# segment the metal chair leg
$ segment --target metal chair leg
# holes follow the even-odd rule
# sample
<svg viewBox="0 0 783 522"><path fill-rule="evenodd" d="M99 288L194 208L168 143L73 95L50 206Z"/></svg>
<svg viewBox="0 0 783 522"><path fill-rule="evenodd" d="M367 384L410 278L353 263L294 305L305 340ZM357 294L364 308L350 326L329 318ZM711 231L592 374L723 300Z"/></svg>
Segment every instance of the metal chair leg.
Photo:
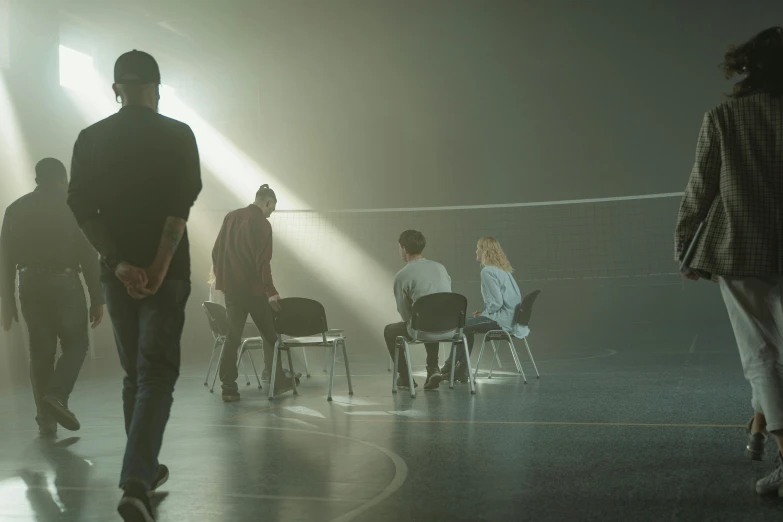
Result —
<svg viewBox="0 0 783 522"><path fill-rule="evenodd" d="M496 360L496 357L492 357L492 361L489 372L488 376L488 380L492 378L492 372L493 372ZM492 346L495 353L496 355L497 351L496 348L494 344L494 341L489 341Z"/></svg>
<svg viewBox="0 0 783 522"><path fill-rule="evenodd" d="M324 374L328 373L328 364L330 360L329 357L329 348L325 346L324 351L324 366L322 372Z"/></svg>
<svg viewBox="0 0 783 522"><path fill-rule="evenodd" d="M214 376L212 386L209 393L214 393L214 388L219 372L220 374L220 369L222 361L222 357L224 352L225 347L226 339L224 338L221 345L221 348L217 364L217 368Z"/></svg>
<svg viewBox="0 0 783 522"><path fill-rule="evenodd" d="M392 371L392 358L390 357L388 361L388 364L387 371L390 372Z"/></svg>
<svg viewBox="0 0 783 522"><path fill-rule="evenodd" d="M454 389L455 376L456 360L456 344L452 344L451 353L450 355L451 359L451 364L450 381L449 388Z"/></svg>
<svg viewBox="0 0 783 522"><path fill-rule="evenodd" d="M409 380L409 384L411 393L411 398L415 398L416 394L414 380L412 374L412 367L410 355L409 347L407 342L403 340L403 343L405 351L405 356L408 369Z"/></svg>
<svg viewBox="0 0 783 522"><path fill-rule="evenodd" d="M303 345L302 349L302 353L306 371L306 377L309 378L311 377L305 348Z"/></svg>
<svg viewBox="0 0 783 522"><path fill-rule="evenodd" d="M474 375L474 380L477 379L478 371L479 371L480 363L482 357L486 342L486 335L482 341L482 344L479 353Z"/></svg>
<svg viewBox="0 0 783 522"><path fill-rule="evenodd" d="M263 388L262 387L259 375L255 366L254 361L252 358L251 351L249 350L248 349L247 354L250 360L255 376L257 380L259 390Z"/></svg>
<svg viewBox="0 0 783 522"><path fill-rule="evenodd" d="M327 401L332 401L332 394L333 384L335 369L335 365L337 353L337 341L332 341L332 350L331 367L329 383L329 387Z"/></svg>
<svg viewBox="0 0 783 522"><path fill-rule="evenodd" d="M208 370L205 379L204 386L207 387L209 386L208 379L211 372L211 370L215 353L216 350L220 341L220 338L216 338L214 344L213 342L213 346L209 362Z"/></svg>
<svg viewBox="0 0 783 522"><path fill-rule="evenodd" d="M471 394L475 394L476 392L475 380L472 374L470 363L470 356L469 352L467 338L463 333L463 345L465 353L466 359L467 370L469 381Z"/></svg>
<svg viewBox="0 0 783 522"><path fill-rule="evenodd" d="M287 351L288 357L289 370L291 374L293 391L293 395L298 395L298 391L296 381L296 374L294 369L292 355L291 350L292 352L292 347L289 347Z"/></svg>
<svg viewBox="0 0 783 522"><path fill-rule="evenodd" d="M535 370L538 379L539 377L540 379L540 375L533 357L526 337L522 340L524 340L528 353Z"/></svg>
<svg viewBox="0 0 783 522"><path fill-rule="evenodd" d="M494 356L498 365L498 370L502 369L502 365L501 360L500 360L498 351L495 344L494 345L494 341L491 341L494 353Z"/></svg>
<svg viewBox="0 0 783 522"><path fill-rule="evenodd" d="M523 373L521 366L521 363L518 356L513 340L508 339L510 351L516 367L517 373Z"/></svg>
<svg viewBox="0 0 783 522"><path fill-rule="evenodd" d="M268 397L269 401L274 399L274 393L276 377L277 372L276 371L278 359L279 349L279 341L273 348L273 356L272 367L270 370L270 388Z"/></svg>
<svg viewBox="0 0 783 522"><path fill-rule="evenodd" d="M245 353L245 343L243 342L239 352L238 357L237 370L241 364L241 366L246 378L246 386L249 386L250 384L249 376L243 361L243 357Z"/></svg>
<svg viewBox="0 0 783 522"><path fill-rule="evenodd" d="M401 348L400 343L400 338L395 339L395 346L393 362L394 362L393 382L392 389L392 393L395 394L397 393L397 380L399 365L399 352Z"/></svg>
<svg viewBox="0 0 783 522"><path fill-rule="evenodd" d="M345 339L343 339L339 342L342 346L342 350L344 358L346 373L348 383L349 391L349 395L351 396L354 394L352 386L352 383L346 347Z"/></svg>

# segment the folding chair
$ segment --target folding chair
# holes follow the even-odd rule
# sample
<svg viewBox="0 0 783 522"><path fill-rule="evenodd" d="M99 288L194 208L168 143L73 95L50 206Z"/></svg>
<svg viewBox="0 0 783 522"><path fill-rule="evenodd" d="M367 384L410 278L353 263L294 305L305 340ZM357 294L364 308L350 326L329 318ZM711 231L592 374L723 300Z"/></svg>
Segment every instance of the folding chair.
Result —
<svg viewBox="0 0 783 522"><path fill-rule="evenodd" d="M459 294L453 293L435 293L420 298L414 303L410 325L412 332L412 337L402 336L397 337L394 358L394 363L392 393L397 394L397 377L399 369L399 353L402 348L408 369L409 383L412 398L416 397L415 386L413 380L409 346L434 342L446 342L451 343L452 370L449 389L454 389L454 371L456 360L456 344L462 344L466 353L471 394L476 394L475 381L471 376L467 339L463 333L466 318L467 298ZM418 338L420 333L450 332L455 330L457 334L439 339L432 339L422 340Z"/></svg>
<svg viewBox="0 0 783 522"><path fill-rule="evenodd" d="M277 369L279 351L287 351L289 369L292 375L295 375L291 353L291 349L297 347L307 348L312 347L331 347L331 368L327 401L332 401L332 392L338 345L342 348L349 391L349 395L353 395L353 391L345 340L342 330L329 330L324 307L317 301L305 298L286 298L278 300L281 310L273 313L275 328L278 338L274 348L273 363L272 368ZM276 371L271 371L269 400L274 399L274 394ZM294 395L298 395L296 379L292 378Z"/></svg>
<svg viewBox="0 0 783 522"><path fill-rule="evenodd" d="M525 296L522 301L516 308L513 320L512 331L518 326L522 327L523 334L513 334L505 330L493 330L486 333L483 340L476 365L474 379L477 379L481 359L487 341L489 341L495 354L489 372L488 378L491 379L494 366L498 351L494 341L504 341L508 343L513 358L518 372L522 375L526 385L527 380L519 357L514 343L513 336L523 340L526 346L531 361L538 379L540 376L527 340L530 331L529 324L532 313L533 304L540 293L539 289Z"/></svg>
<svg viewBox="0 0 783 522"><path fill-rule="evenodd" d="M202 304L206 314L210 328L214 338L214 342L211 354L207 373L205 379L204 386L208 386L208 380L212 367L215 354L219 345L220 348L216 371L214 377L210 393L214 393L214 388L219 371L220 362L222 359L223 352L229 332L226 309L221 305L217 303L207 301ZM242 342L239 348L239 355L237 365L237 369L241 364L246 377L246 385L250 386L250 381L242 359L243 355L247 353L254 371L258 384L258 388L262 389L261 382L253 360L249 350L253 346L257 346L263 350L263 337L247 337L242 339Z"/></svg>

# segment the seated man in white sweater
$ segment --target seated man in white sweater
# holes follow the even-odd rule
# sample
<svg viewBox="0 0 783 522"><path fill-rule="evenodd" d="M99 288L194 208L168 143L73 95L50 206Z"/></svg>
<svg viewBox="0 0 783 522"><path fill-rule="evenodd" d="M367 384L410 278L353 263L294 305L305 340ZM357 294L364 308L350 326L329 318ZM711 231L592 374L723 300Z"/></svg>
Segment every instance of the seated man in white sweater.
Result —
<svg viewBox="0 0 783 522"><path fill-rule="evenodd" d="M451 292L451 280L444 266L439 263L423 258L422 254L426 241L422 233L414 230L405 230L398 239L400 255L407 265L395 276L394 291L398 311L403 321L385 326L384 337L390 354L393 359L397 336L411 337L409 324L412 316L412 308L417 299L430 294L445 292ZM427 355L427 379L424 386L425 390L437 389L443 377L438 367L439 342L425 343ZM398 388L409 389L409 370L404 356L400 353L399 364ZM450 332L430 334L429 339L448 337ZM428 340L427 334L421 333L419 339Z"/></svg>

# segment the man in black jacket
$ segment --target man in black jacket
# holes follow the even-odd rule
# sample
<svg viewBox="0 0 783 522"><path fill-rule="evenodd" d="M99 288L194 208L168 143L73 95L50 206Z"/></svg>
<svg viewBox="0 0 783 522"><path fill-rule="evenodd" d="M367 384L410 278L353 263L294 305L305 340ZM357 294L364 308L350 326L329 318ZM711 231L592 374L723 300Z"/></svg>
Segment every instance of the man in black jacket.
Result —
<svg viewBox="0 0 783 522"><path fill-rule="evenodd" d="M16 273L19 272L19 297L23 316L28 326L30 347L30 373L37 410L37 422L42 436L55 436L58 423L70 430L79 430L80 424L68 407L68 400L80 371L89 345L87 304L79 273L83 273L90 296L89 318L94 329L101 322L104 302L100 287L98 256L79 229L66 203L67 175L64 165L56 159L46 158L36 165L36 189L13 203L6 210L0 235L0 292L3 327L7 332L18 318L15 293ZM62 349L61 356L56 359L58 338Z"/></svg>
<svg viewBox="0 0 783 522"><path fill-rule="evenodd" d="M185 317L185 306L190 293L190 257L186 224L191 208L202 188L197 143L189 125L158 114L160 74L156 61L147 53L132 51L122 55L115 64L115 94L122 100L122 110L82 131L74 147L68 203L86 236L103 257L102 283L115 334L120 360L124 370L123 401L127 442L119 485L125 492L117 509L126 521L154 520L148 494L168 479L168 470L158 459L180 369L180 343Z"/></svg>

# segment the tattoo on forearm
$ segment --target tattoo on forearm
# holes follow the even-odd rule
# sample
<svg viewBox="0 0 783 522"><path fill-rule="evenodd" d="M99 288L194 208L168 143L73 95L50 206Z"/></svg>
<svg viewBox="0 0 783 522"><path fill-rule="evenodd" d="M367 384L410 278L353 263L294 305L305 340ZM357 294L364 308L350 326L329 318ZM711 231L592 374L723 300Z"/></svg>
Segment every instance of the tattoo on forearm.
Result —
<svg viewBox="0 0 783 522"><path fill-rule="evenodd" d="M167 217L164 228L159 247L159 254L165 255L167 258L173 256L184 234L186 225L186 221L180 218L171 217Z"/></svg>
<svg viewBox="0 0 783 522"><path fill-rule="evenodd" d="M115 259L117 252L116 248L107 231L103 223L97 220L86 221L82 226L82 230L87 239L102 256L107 259Z"/></svg>

